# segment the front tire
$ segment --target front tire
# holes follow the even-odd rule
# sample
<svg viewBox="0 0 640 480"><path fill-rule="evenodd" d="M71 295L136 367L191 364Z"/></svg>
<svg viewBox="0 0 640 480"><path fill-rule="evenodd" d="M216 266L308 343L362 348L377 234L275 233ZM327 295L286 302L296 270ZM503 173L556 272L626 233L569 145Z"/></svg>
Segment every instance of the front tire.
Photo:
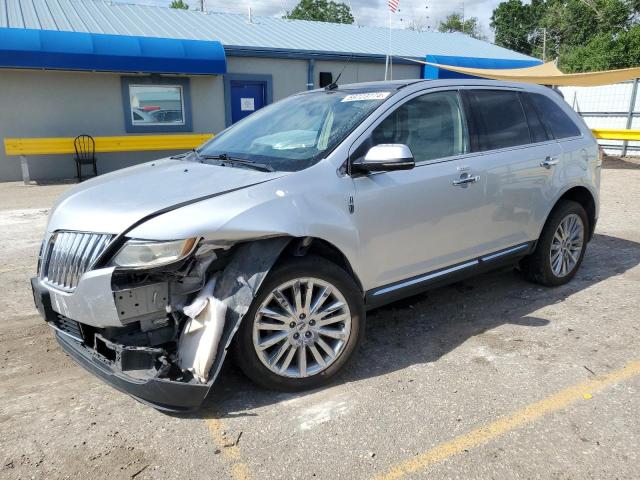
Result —
<svg viewBox="0 0 640 480"><path fill-rule="evenodd" d="M584 209L579 203L568 200L561 200L556 206L547 220L537 244L534 252L520 262L520 268L525 277L532 282L547 286L558 286L568 283L576 274L583 260L586 249L589 229L589 219Z"/></svg>
<svg viewBox="0 0 640 480"><path fill-rule="evenodd" d="M347 363L361 340L365 324L363 297L352 278L342 269L320 257L309 255L292 258L269 273L243 320L237 335L234 350L236 363L251 380L267 388L284 391L297 391L317 387L330 381Z"/></svg>

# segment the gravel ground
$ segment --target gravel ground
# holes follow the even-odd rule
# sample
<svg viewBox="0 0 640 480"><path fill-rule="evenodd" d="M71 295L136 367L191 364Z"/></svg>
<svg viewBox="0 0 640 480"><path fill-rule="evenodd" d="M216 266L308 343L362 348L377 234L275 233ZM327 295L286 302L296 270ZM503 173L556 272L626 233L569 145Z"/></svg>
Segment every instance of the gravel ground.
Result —
<svg viewBox="0 0 640 480"><path fill-rule="evenodd" d="M201 412L187 416L170 416L146 407L97 380L67 358L33 308L28 279L33 274L48 207L68 185L24 186L17 183L0 184L0 308L5 315L0 323L0 351L4 369L0 370L0 478L185 479L369 478L383 475L399 464L409 478L640 478L640 375L632 374L565 403L552 395L581 382L595 381L639 359L640 255L640 165L636 160L609 160L603 172L601 216L581 270L571 284L553 290L531 285L510 269L488 274L370 312L366 342L345 375L327 388L293 395L259 390L228 362ZM515 412L515 422L492 423Z"/></svg>

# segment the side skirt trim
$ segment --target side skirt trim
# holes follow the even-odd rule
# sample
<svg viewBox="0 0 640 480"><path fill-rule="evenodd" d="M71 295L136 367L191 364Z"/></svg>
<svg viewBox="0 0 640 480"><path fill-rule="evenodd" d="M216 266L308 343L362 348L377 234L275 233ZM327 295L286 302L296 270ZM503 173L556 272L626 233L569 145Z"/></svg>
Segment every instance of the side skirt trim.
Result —
<svg viewBox="0 0 640 480"><path fill-rule="evenodd" d="M380 295L403 288L420 283L464 269L478 264L479 260L475 260L451 267L425 275L387 287L381 289L374 292L372 295L376 296Z"/></svg>
<svg viewBox="0 0 640 480"><path fill-rule="evenodd" d="M512 253L522 250L523 250L529 246L528 242L527 244L524 244L514 247L492 254L483 257L482 256L480 260L484 262L492 260L503 256Z"/></svg>
<svg viewBox="0 0 640 480"><path fill-rule="evenodd" d="M373 308L392 301L421 292L431 287L442 285L454 281L507 264L512 263L532 251L535 242L527 242L451 266L414 277L368 291L365 296L365 302L368 308Z"/></svg>

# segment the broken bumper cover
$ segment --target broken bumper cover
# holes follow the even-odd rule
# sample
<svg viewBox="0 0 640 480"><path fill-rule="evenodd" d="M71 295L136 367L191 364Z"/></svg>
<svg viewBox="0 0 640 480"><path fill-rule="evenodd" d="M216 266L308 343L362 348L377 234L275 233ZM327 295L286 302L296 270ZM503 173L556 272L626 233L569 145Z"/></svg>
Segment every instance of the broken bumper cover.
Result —
<svg viewBox="0 0 640 480"><path fill-rule="evenodd" d="M79 364L87 370L108 383L118 390L131 396L144 403L164 411L181 412L190 411L198 409L209 391L212 383L200 384L178 382L160 378L139 379L130 377L113 367L107 360L94 350L85 345L80 338L62 330L58 326L60 320L57 312L52 309L50 291L43 287L37 278L32 278L32 285L34 300L36 307L43 318L55 331L55 335L58 342L64 350L68 354Z"/></svg>
<svg viewBox="0 0 640 480"><path fill-rule="evenodd" d="M196 410L200 407L210 389L210 384L196 384L184 383L161 379L138 380L125 375L113 368L91 349L62 333L56 331L56 339L62 347L77 363L115 388L133 397L142 402L164 411L181 412Z"/></svg>

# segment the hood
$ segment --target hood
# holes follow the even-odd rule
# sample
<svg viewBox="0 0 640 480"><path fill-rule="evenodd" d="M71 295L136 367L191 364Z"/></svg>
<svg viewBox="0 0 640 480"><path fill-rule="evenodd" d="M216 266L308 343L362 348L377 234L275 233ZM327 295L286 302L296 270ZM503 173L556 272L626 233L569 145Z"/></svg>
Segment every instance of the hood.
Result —
<svg viewBox="0 0 640 480"><path fill-rule="evenodd" d="M71 189L57 201L51 213L47 230L51 232L57 230L72 230L119 234L126 230L136 222L150 215L207 198L248 187L284 176L288 172L264 172L238 167L226 167L179 160L163 159L110 173L82 183Z"/></svg>

